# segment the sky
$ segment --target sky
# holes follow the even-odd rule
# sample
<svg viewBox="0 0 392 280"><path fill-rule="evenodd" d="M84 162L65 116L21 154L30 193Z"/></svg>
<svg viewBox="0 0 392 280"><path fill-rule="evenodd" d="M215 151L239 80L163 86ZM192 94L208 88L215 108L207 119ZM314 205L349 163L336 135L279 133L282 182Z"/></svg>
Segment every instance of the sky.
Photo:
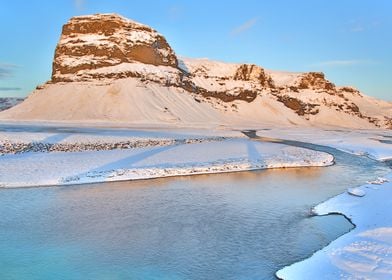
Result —
<svg viewBox="0 0 392 280"><path fill-rule="evenodd" d="M154 1L108 0L2 0L0 7L0 97L15 96L26 96L38 85L50 80L52 62L55 48L60 36L62 27L72 16L99 13L117 13L152 27L165 36L177 55L188 57L200 57L229 62L253 63L268 69L299 72L310 71L322 71L334 84L355 86L367 95L392 101L392 1L388 0L275 0L207 1L203 0L181 1L158 0Z"/></svg>

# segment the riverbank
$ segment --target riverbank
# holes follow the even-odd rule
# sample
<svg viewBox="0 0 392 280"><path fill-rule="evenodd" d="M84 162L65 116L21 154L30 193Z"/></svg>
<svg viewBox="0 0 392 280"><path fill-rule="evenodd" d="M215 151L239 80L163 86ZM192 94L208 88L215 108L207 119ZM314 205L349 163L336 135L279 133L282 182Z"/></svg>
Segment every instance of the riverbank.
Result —
<svg viewBox="0 0 392 280"><path fill-rule="evenodd" d="M337 196L315 207L314 212L318 215L326 215L334 213L338 213L346 216L356 226L353 230L332 242L328 246L317 252L308 259L284 268L278 271L276 275L281 279L316 279L322 275L324 279L391 279L392 275L392 216L390 212L392 208L392 174L385 178L389 181L379 185L375 184L367 184L357 188L364 193L364 197L353 196L347 192Z"/></svg>
<svg viewBox="0 0 392 280"><path fill-rule="evenodd" d="M337 239L321 250L316 252L309 258L281 269L275 275L280 279L297 280L317 279L322 275L323 279L392 279L392 212L392 172L388 175L368 182L360 187L350 188L345 192L318 205L314 209L315 215L341 214L348 218L355 226L353 230ZM338 131L329 131L329 137L312 136L308 133L292 135L294 139L306 141L312 138L312 142L327 145L351 153L365 156L380 161L392 160L391 135L389 131L381 131L377 133L366 131L357 131L342 133ZM332 136L340 133L341 137L334 138ZM269 134L270 137L279 132L276 131Z"/></svg>
<svg viewBox="0 0 392 280"><path fill-rule="evenodd" d="M202 131L183 131L173 130L164 132L136 130L130 131L87 131L81 130L77 132L34 132L6 131L0 133L0 143L3 153L0 157L0 187L20 187L66 185L156 178L163 177L243 171L273 168L324 166L333 165L333 156L325 153L303 148L293 147L277 143L263 143L251 140L239 132L220 131L215 134L209 131L203 135Z"/></svg>

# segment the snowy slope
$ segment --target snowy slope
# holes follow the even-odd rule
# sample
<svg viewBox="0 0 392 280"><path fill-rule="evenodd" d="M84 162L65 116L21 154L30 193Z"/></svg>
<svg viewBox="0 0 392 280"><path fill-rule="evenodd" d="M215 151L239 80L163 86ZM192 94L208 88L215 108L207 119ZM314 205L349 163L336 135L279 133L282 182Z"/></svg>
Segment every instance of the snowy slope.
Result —
<svg viewBox="0 0 392 280"><path fill-rule="evenodd" d="M97 15L74 17L64 27L54 58L52 79L32 93L23 104L1 113L0 120L26 120L82 122L107 122L131 125L209 126L229 126L256 127L266 125L293 126L336 126L356 128L392 128L392 103L368 97L351 87L338 87L326 79L322 73L295 73L267 70L258 65L227 63L203 59L178 58L163 36L151 28L114 14Z"/></svg>
<svg viewBox="0 0 392 280"><path fill-rule="evenodd" d="M243 127L257 127L269 125L291 126L328 125L362 128L374 128L374 125L361 118L337 111L332 108L326 107L321 109L319 114L308 117L300 116L270 95L266 94L259 95L251 102L236 100L229 102L224 102L220 100L201 96L195 93L191 93L177 87L168 87L149 81L142 81L136 78L126 78L105 83L87 82L79 82L45 85L43 89L37 90L30 95L26 101L10 110L0 114L0 119L15 120L43 120L89 122L113 122L131 125L158 125L162 124L174 126L195 126L204 127L221 125ZM385 103L386 111L390 109ZM375 114L380 113L373 109Z"/></svg>

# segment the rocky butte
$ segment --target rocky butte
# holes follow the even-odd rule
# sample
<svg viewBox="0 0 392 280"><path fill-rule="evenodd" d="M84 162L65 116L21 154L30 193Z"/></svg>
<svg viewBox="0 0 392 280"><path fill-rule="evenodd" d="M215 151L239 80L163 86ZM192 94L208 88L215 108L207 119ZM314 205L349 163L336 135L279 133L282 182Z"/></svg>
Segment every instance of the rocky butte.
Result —
<svg viewBox="0 0 392 280"><path fill-rule="evenodd" d="M99 14L95 15L73 17L63 27L61 36L55 51L51 80L37 88L23 103L0 113L0 120L17 120L122 123L132 125L212 126L222 125L242 127L272 125L297 126L338 126L356 128L392 128L392 103L365 96L353 87L339 87L326 79L323 73L314 72L306 73L296 73L272 71L253 64L238 64L218 62L205 59L192 59L178 57L163 36L150 27L114 14Z"/></svg>

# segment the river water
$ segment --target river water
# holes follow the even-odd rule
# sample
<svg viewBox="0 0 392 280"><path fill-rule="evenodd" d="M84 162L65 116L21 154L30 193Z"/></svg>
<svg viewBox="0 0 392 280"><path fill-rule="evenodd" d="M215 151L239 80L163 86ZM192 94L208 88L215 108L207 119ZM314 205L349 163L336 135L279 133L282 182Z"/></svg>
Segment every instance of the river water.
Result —
<svg viewBox="0 0 392 280"><path fill-rule="evenodd" d="M390 170L386 165L361 157L351 155L329 148L296 142L287 144L308 147L329 152L336 157L336 165L329 167L273 170L170 178L128 182L121 182L76 186L11 189L0 189L0 279L274 279L274 272L284 266L308 257L315 251L323 247L353 227L345 218L339 215L316 217L310 215L312 206L342 192L348 187L357 186Z"/></svg>

